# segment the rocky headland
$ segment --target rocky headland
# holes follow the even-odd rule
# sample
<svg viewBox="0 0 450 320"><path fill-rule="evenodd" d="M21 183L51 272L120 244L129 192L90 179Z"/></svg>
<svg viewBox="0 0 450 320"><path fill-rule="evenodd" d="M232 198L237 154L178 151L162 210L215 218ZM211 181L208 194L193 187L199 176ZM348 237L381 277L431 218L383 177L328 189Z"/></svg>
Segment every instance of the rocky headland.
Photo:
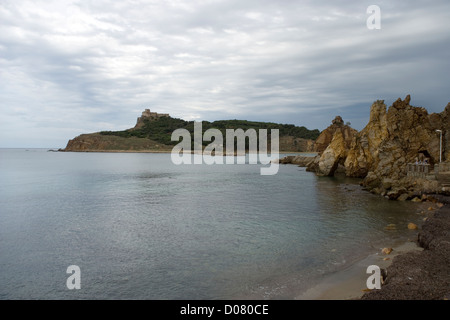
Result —
<svg viewBox="0 0 450 320"><path fill-rule="evenodd" d="M369 124L360 132L356 135L349 150L348 155L344 163L346 176L363 178L362 185L372 192L386 196L392 199L400 198L404 200L413 198L422 193L448 192L436 177L437 169L440 159L440 135L436 130L444 131L443 160L450 158L449 132L450 126L450 102L443 112L429 114L425 108L410 106L410 95L403 100L399 99L387 110L384 101L376 101L371 108ZM416 161L422 162L426 161L429 166L427 174L419 175L408 175L408 164L415 165ZM441 165L442 170L445 165Z"/></svg>
<svg viewBox="0 0 450 320"><path fill-rule="evenodd" d="M366 190L393 200L411 200L425 204L432 202L438 205L439 209L434 211L429 206L430 214L421 226L413 224L408 225L408 229L419 229L416 242L421 249L397 255L383 273L383 284L380 290L372 290L364 294L361 299L366 300L429 300L450 298L450 205L450 102L442 112L429 114L425 108L411 106L409 94L404 100L399 98L388 109L383 100L375 101L371 106L369 122L363 130L359 132L345 128L340 118L336 118L330 127L323 131L315 145L319 154L308 159L292 157L281 158L279 163L293 163L304 167L320 176L330 176L340 174L361 179L361 184ZM389 247L382 254L389 254Z"/></svg>
<svg viewBox="0 0 450 320"><path fill-rule="evenodd" d="M193 121L185 121L181 119L173 118L168 114L153 112L146 108L138 118L134 127L123 131L103 131L94 133L82 134L68 141L66 148L59 151L82 152L170 152L177 141L172 141L171 136L172 132L177 129L187 129L193 138L194 125ZM227 129L243 129L244 131L250 129L279 129L279 147L282 152L309 152L314 151L314 143L320 132L318 129L312 130L290 124L281 124L260 122L241 120L220 120L215 122L202 121L202 129L204 131L210 128L218 129L224 134Z"/></svg>
<svg viewBox="0 0 450 320"><path fill-rule="evenodd" d="M410 106L410 95L403 100L399 98L388 109L383 100L374 101L370 110L370 120L364 129L358 132L343 123L342 119L338 117L333 121L332 125L323 131L315 143L315 149L319 154L310 161L302 160L302 165L306 166L308 171L314 172L320 176L332 176L336 174L340 174L361 179L361 185L369 191L392 199L405 200L419 198L424 194L450 194L450 126L450 102L443 112L429 114L425 108ZM293 159L283 158L279 163L292 163ZM443 141L441 149L440 142L440 133ZM442 163L440 153L442 149Z"/></svg>

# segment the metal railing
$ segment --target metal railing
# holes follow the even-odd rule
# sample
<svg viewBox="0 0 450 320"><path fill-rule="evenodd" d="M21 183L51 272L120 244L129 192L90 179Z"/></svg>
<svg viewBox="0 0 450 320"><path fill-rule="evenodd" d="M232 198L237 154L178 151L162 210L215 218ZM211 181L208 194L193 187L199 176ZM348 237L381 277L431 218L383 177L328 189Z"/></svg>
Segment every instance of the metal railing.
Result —
<svg viewBox="0 0 450 320"><path fill-rule="evenodd" d="M430 164L422 164L408 163L407 166L407 176L413 177L424 178L429 174L430 170Z"/></svg>

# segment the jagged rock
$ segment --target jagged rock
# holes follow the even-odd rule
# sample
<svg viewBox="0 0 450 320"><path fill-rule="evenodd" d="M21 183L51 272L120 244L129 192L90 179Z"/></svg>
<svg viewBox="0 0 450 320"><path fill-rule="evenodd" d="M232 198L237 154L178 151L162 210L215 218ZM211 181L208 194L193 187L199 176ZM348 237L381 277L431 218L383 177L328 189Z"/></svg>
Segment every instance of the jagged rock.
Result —
<svg viewBox="0 0 450 320"><path fill-rule="evenodd" d="M389 199L394 200L398 199L401 195L406 194L406 189L401 187L397 187L399 188L395 188L388 192L386 194Z"/></svg>
<svg viewBox="0 0 450 320"><path fill-rule="evenodd" d="M378 156L380 144L388 137L386 114L386 105L384 104L384 100L379 100L374 102L371 108L369 122L363 130L355 136L345 162L346 172L348 176L364 178L373 168L373 165Z"/></svg>
<svg viewBox="0 0 450 320"><path fill-rule="evenodd" d="M336 125L340 126L344 125L344 122L341 116L336 116L334 120L332 120L332 125Z"/></svg>
<svg viewBox="0 0 450 320"><path fill-rule="evenodd" d="M371 189L375 189L376 188L380 185L381 181L378 179L377 175L373 172L369 172L366 177L366 178L364 182L365 186Z"/></svg>
<svg viewBox="0 0 450 320"><path fill-rule="evenodd" d="M394 184L394 181L393 180L389 178L385 178L384 180L383 178L382 184L383 188L387 190L391 189L393 184Z"/></svg>
<svg viewBox="0 0 450 320"><path fill-rule="evenodd" d="M347 150L342 132L336 131L330 144L322 154L319 160L318 167L316 168L316 172L318 175L329 176L333 176L340 162L344 163L343 161L347 155Z"/></svg>
<svg viewBox="0 0 450 320"><path fill-rule="evenodd" d="M323 130L315 142L314 149L320 154L313 160L315 161L309 163L307 170L315 172L319 175L326 176L331 176L337 173L345 173L345 169L344 162L354 137L357 133L357 130L353 129L349 125L345 125L343 119L338 115L332 122L332 124L327 129Z"/></svg>
<svg viewBox="0 0 450 320"><path fill-rule="evenodd" d="M320 153L324 152L325 150L330 144L336 132L341 132L342 134L347 148L349 148L353 140L354 135L358 134L356 130L347 125L345 125L343 119L338 115L332 122L333 123L329 127L322 131L318 138L316 140L314 146L314 151Z"/></svg>
<svg viewBox="0 0 450 320"><path fill-rule="evenodd" d="M400 195L397 199L397 200L402 201L406 201L409 197L410 196L406 193L404 193Z"/></svg>
<svg viewBox="0 0 450 320"><path fill-rule="evenodd" d="M442 129L448 132L450 124L450 102L441 114L429 114L423 107L414 107L410 105L411 98L409 94L404 100L397 99L387 111L383 100L375 101L371 108L369 123L362 131L355 135L344 163L347 176L364 178L362 185L371 190L377 189L381 193L389 194L391 198L395 198L395 193L388 191L394 188L393 181L397 187L404 186L412 190L421 190L425 192L436 192L439 187L438 183L424 179L413 179L415 183L406 176L406 167L408 163L414 163L417 157L427 158L432 167L439 159L439 137L435 129ZM449 148L447 141L444 148Z"/></svg>
<svg viewBox="0 0 450 320"><path fill-rule="evenodd" d="M315 173L317 168L318 168L319 163L320 159L320 156L318 155L316 156L315 156L312 162L310 162L306 168L306 171L313 172Z"/></svg>

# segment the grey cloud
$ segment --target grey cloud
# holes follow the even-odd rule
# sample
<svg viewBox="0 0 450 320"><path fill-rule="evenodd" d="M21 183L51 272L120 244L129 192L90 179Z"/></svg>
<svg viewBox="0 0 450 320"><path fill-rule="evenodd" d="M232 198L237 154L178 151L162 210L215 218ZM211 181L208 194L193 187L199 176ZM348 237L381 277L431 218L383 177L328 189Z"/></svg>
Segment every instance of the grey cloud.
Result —
<svg viewBox="0 0 450 320"><path fill-rule="evenodd" d="M144 107L183 118L212 120L230 118L284 122L288 121L311 128L323 129L338 112L347 120L363 126L371 103L378 98L392 101L411 92L414 103L423 105L433 112L440 112L448 101L449 65L447 55L450 45L446 14L450 6L447 1L378 1L382 11L382 30L371 31L366 28L366 8L372 2L326 1L112 1L30 2L3 1L0 7L0 29L8 31L0 33L0 96L4 103L0 107L0 114L8 116L8 123L20 122L28 124L21 129L45 127L47 140L52 127L62 147L69 138L83 132L129 127ZM0 146L18 145L27 146L23 138L3 140L4 131L14 138L14 126L2 124L0 131Z"/></svg>

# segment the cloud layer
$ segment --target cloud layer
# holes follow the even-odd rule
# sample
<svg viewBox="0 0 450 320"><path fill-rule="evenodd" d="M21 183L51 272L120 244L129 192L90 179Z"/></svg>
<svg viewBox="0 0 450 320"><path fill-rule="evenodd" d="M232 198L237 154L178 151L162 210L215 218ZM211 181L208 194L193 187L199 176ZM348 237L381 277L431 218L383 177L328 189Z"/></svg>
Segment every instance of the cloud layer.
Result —
<svg viewBox="0 0 450 320"><path fill-rule="evenodd" d="M189 120L243 119L289 123L324 129L337 114L360 129L367 123L369 108L374 100L385 99L387 104L410 93L413 105L426 107L431 112L441 112L450 99L450 77L448 15L450 8L448 1L377 1L381 10L381 30L369 30L366 25L368 1L233 1L158 1L125 0L121 1L5 1L0 4L0 147L64 147L68 139L85 132L131 128L144 108Z"/></svg>

